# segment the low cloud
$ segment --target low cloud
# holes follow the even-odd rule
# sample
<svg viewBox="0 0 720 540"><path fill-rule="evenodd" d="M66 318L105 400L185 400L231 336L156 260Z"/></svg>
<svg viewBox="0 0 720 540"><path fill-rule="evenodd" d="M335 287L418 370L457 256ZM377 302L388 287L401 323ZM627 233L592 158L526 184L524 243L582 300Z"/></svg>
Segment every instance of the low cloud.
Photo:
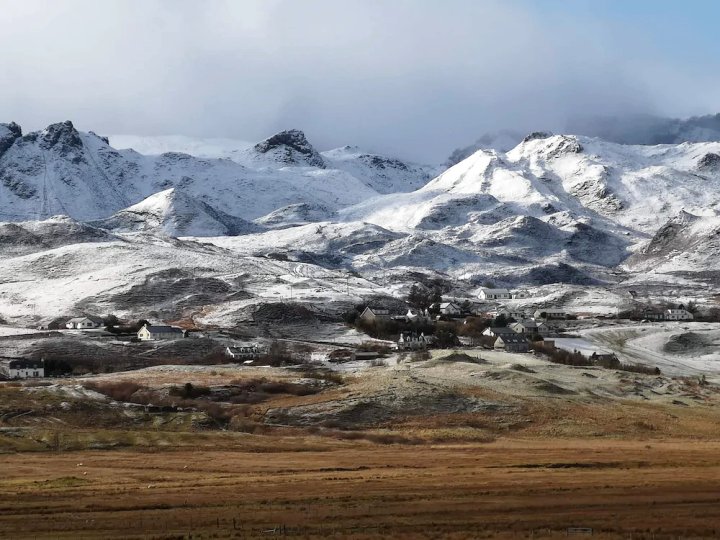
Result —
<svg viewBox="0 0 720 540"><path fill-rule="evenodd" d="M682 115L719 109L720 77L711 69L698 86L697 75L665 58L647 40L590 18L540 11L534 2L370 0L317 1L259 0L197 2L121 0L48 2L6 0L1 3L5 24L0 39L3 61L0 82L1 121L16 120L27 129L37 129L52 122L71 118L79 127L103 133L172 134L260 139L280 129L295 127L305 130L312 142L321 149L350 144L427 162L442 161L453 147L468 144L484 132L506 128L560 130L573 115L648 113Z"/></svg>

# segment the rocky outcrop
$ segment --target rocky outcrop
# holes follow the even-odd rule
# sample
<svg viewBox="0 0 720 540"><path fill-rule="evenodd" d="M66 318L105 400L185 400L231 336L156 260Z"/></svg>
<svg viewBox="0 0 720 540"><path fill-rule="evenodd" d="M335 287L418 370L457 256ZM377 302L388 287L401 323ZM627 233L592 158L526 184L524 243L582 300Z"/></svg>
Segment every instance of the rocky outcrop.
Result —
<svg viewBox="0 0 720 540"><path fill-rule="evenodd" d="M698 160L697 166L698 170L703 171L716 171L720 170L720 155L716 153L710 153L706 153L703 157Z"/></svg>
<svg viewBox="0 0 720 540"><path fill-rule="evenodd" d="M0 123L0 157L13 145L18 138L22 137L22 130L20 126L14 122L7 123L9 124Z"/></svg>
<svg viewBox="0 0 720 540"><path fill-rule="evenodd" d="M302 131L293 129L278 133L259 143L254 146L255 151L262 154L271 154L281 162L291 165L303 165L324 168L325 164L322 157L309 142Z"/></svg>

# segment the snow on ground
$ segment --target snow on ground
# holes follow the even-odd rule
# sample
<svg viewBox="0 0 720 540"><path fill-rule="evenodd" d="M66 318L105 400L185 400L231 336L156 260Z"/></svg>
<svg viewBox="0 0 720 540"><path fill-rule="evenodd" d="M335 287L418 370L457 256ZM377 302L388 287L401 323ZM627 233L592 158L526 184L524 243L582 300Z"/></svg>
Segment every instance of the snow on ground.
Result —
<svg viewBox="0 0 720 540"><path fill-rule="evenodd" d="M599 354L607 354L612 352L610 349L598 346L583 338L551 338L555 343L556 347L571 352L577 351L586 356L590 356L594 353Z"/></svg>
<svg viewBox="0 0 720 540"><path fill-rule="evenodd" d="M694 375L704 373L720 373L720 324L714 323L680 322L667 322L663 323L649 323L586 329L579 332L585 339L594 345L609 349L616 353L621 361L657 366L666 374L675 375ZM681 345L672 350L667 348L669 343L678 341L679 337Z"/></svg>
<svg viewBox="0 0 720 540"><path fill-rule="evenodd" d="M4 337L9 336L21 335L32 334L40 332L39 330L28 328L16 327L12 326L0 325L0 336Z"/></svg>

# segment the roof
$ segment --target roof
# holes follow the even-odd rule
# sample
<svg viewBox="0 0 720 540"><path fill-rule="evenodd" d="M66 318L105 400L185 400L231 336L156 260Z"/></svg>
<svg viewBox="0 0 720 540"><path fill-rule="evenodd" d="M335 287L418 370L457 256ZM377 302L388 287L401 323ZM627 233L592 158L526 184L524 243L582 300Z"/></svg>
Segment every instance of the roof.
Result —
<svg viewBox="0 0 720 540"><path fill-rule="evenodd" d="M458 307L454 302L444 302L439 304L440 308L446 308L451 306Z"/></svg>
<svg viewBox="0 0 720 540"><path fill-rule="evenodd" d="M374 308L369 306L367 306L363 312L367 311L371 311L373 313L377 315L389 315L390 311L389 309L378 308Z"/></svg>
<svg viewBox="0 0 720 540"><path fill-rule="evenodd" d="M522 321L517 321L514 323L512 323L512 326L517 325L521 325L528 328L539 327L539 325L536 321L530 320L520 320Z"/></svg>
<svg viewBox="0 0 720 540"><path fill-rule="evenodd" d="M514 334L505 334L497 337L500 341L501 339L503 343L508 344L524 343L527 344L527 339L521 335L513 333Z"/></svg>
<svg viewBox="0 0 720 540"><path fill-rule="evenodd" d="M79 317L73 318L68 321L68 323L77 323L85 320L89 320L94 323L99 324L103 322L102 318L91 316L82 316L84 317Z"/></svg>
<svg viewBox="0 0 720 540"><path fill-rule="evenodd" d="M41 360L17 359L7 359L0 361L0 364L11 369L32 369L41 368L45 366Z"/></svg>
<svg viewBox="0 0 720 540"><path fill-rule="evenodd" d="M509 294L509 290L507 289L495 289L483 288L482 291L486 293L497 294Z"/></svg>
<svg viewBox="0 0 720 540"><path fill-rule="evenodd" d="M144 327L151 333L184 333L184 331L180 328L164 325L145 325Z"/></svg>
<svg viewBox="0 0 720 540"><path fill-rule="evenodd" d="M489 329L492 333L497 334L515 334L514 330L512 330L512 328L506 326L504 327L492 327Z"/></svg>
<svg viewBox="0 0 720 540"><path fill-rule="evenodd" d="M230 352L236 351L240 352L242 348L243 349L247 349L249 348L253 349L257 349L259 348L258 344L254 343L241 343L243 344L238 344L226 347Z"/></svg>

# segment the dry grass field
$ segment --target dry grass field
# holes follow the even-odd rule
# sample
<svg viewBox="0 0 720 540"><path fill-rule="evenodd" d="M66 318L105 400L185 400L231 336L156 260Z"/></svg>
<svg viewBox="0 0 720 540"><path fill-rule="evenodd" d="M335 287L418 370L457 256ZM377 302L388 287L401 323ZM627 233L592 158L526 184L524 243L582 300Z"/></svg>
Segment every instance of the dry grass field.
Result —
<svg viewBox="0 0 720 540"><path fill-rule="evenodd" d="M344 373L229 366L172 366L86 378L0 385L0 538L115 538L180 539L293 537L298 538L561 538L591 534L595 538L671 539L720 538L720 386L693 378L675 378L552 365L538 358L520 356L522 365L483 353L484 358L434 359L427 362Z"/></svg>
<svg viewBox="0 0 720 540"><path fill-rule="evenodd" d="M691 441L541 440L505 439L488 444L383 446L365 443L279 437L271 447L256 446L263 437L247 436L247 448L240 442L234 448L210 450L97 451L1 455L0 530L3 538L261 538L279 536L303 538L338 537L365 538L558 538L567 536L569 527L593 528L594 538L718 538L720 530L720 443Z"/></svg>

